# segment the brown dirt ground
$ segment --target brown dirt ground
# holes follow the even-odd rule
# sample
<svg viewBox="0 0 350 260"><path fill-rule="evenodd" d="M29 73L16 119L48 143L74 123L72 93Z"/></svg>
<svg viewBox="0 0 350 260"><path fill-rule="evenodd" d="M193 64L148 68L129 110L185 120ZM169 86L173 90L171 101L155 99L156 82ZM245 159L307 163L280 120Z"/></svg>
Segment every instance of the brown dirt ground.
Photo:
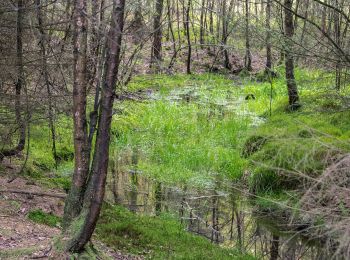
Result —
<svg viewBox="0 0 350 260"><path fill-rule="evenodd" d="M17 194L4 192L0 193L0 260L7 259L71 259L68 255L56 252L53 245L53 239L59 236L61 231L59 227L55 228L35 223L27 218L28 212L35 209L42 209L44 212L62 216L64 205L64 200L59 198L55 198L43 196L39 196L24 194ZM34 192L41 192L57 194L61 194L65 192L58 190L48 189L37 184L33 181L20 177L16 178L13 182L8 183L9 178L11 180L13 168L4 164L6 170L0 174L0 190L16 190ZM124 255L123 253L108 248L99 242L94 240L95 246L106 255L108 259L118 259L122 260L135 259L142 259L141 257ZM105 260L105 257L100 258Z"/></svg>

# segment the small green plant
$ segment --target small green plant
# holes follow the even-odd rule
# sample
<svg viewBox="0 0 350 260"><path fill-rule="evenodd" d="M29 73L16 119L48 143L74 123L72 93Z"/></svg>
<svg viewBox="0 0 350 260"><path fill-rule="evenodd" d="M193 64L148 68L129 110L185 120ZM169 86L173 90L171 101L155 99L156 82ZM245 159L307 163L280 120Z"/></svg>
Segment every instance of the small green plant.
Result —
<svg viewBox="0 0 350 260"><path fill-rule="evenodd" d="M61 222L61 218L55 215L43 212L41 209L35 209L37 210L33 210L28 213L28 218L33 221L37 223L46 225L52 227L59 227Z"/></svg>

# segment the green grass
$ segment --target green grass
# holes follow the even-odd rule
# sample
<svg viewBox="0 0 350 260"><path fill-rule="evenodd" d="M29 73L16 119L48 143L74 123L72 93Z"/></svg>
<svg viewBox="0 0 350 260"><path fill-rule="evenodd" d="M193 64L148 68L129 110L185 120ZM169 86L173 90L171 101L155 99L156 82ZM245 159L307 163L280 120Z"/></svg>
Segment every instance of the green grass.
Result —
<svg viewBox="0 0 350 260"><path fill-rule="evenodd" d="M118 109L123 112L113 118L113 133L115 137L114 148L114 157L120 156L124 157L131 153L137 153L138 159L138 168L146 174L163 182L198 184L207 187L213 183L213 179L218 175L235 179L239 178L242 174L246 161L240 157L241 138L247 130L252 119L244 115L237 109L240 103L239 97L242 90L233 84L233 82L222 76L214 76L205 74L197 76L178 75L174 77L161 77L154 80L160 81L166 90L158 92L157 100L139 103L125 102L119 104ZM153 80L148 85L153 86Z"/></svg>
<svg viewBox="0 0 350 260"><path fill-rule="evenodd" d="M46 213L44 212L40 209L35 209L37 210L33 210L28 213L28 218L34 222L52 227L59 227L61 222L61 218L55 215Z"/></svg>
<svg viewBox="0 0 350 260"><path fill-rule="evenodd" d="M329 74L318 71L297 70L296 75L301 97L302 108L296 112L291 113L286 110L287 98L285 93L286 87L283 78L276 78L273 83L272 107L270 116L270 103L271 85L267 83L252 84L245 89L246 93L253 93L256 97L256 101L250 103L250 109L266 118L265 122L255 129L251 129L247 138L245 149L249 149L249 140L256 138L263 138L267 141L249 156L251 175L249 184L251 190L257 193L269 193L274 192L279 193L286 190L292 190L300 186L307 177L317 178L324 169L338 157L346 153L350 148L349 138L350 128L350 113L346 108L348 91L347 87L338 92L331 88L332 80Z"/></svg>
<svg viewBox="0 0 350 260"><path fill-rule="evenodd" d="M176 220L169 216L164 215L159 217L145 216L138 216L121 207L116 207L106 206L103 211L96 229L97 237L108 246L130 253L137 255L144 255L146 259L196 259L200 260L211 259L254 259L251 257L242 255L233 249L223 248L210 242L204 238L194 235L184 230L184 227Z"/></svg>

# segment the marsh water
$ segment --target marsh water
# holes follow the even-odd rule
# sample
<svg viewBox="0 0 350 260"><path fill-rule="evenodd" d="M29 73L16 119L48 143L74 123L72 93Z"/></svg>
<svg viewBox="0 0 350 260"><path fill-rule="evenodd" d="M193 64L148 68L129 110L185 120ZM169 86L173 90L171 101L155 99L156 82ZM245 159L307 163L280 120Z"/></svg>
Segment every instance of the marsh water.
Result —
<svg viewBox="0 0 350 260"><path fill-rule="evenodd" d="M315 239L308 236L307 226L295 226L281 211L277 216L275 212L262 211L254 204L254 200L245 189L235 182L218 176L213 178L212 183L205 188L197 188L191 185L162 183L149 177L137 167L138 161L142 154L139 150L130 148L117 153L116 158L111 158L111 164L106 197L108 201L125 206L137 214L154 215L169 214L178 219L188 231L204 237L213 242L226 247L236 248L242 252L246 252L260 259L327 259L331 257L329 250ZM251 125L258 125L264 120L242 108L241 104L246 100L244 96L237 97L230 92L226 92L220 96L225 98L212 104L219 117L237 110L252 118ZM171 92L166 98L170 102L195 102L201 105L204 97L193 87L188 88ZM144 94L149 101L162 99L161 95L155 91Z"/></svg>

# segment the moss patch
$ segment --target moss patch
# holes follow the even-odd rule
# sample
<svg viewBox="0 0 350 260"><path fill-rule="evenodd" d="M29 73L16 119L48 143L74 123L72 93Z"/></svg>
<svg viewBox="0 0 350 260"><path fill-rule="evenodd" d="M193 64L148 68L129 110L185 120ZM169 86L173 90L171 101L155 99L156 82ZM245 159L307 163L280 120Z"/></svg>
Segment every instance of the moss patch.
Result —
<svg viewBox="0 0 350 260"><path fill-rule="evenodd" d="M41 210L42 209L36 209L38 210L33 210L28 213L28 218L33 221L37 223L46 225L52 227L59 227L61 222L61 218L55 215L46 213Z"/></svg>
<svg viewBox="0 0 350 260"><path fill-rule="evenodd" d="M184 230L184 228L180 223L169 216L162 215L161 217L142 216L138 216L121 207L117 207L105 206L102 215L97 226L96 232L99 239L111 247L138 255L143 255L148 259L235 259L253 259L252 257L239 254L236 250L223 248L210 242L204 238L192 234Z"/></svg>

